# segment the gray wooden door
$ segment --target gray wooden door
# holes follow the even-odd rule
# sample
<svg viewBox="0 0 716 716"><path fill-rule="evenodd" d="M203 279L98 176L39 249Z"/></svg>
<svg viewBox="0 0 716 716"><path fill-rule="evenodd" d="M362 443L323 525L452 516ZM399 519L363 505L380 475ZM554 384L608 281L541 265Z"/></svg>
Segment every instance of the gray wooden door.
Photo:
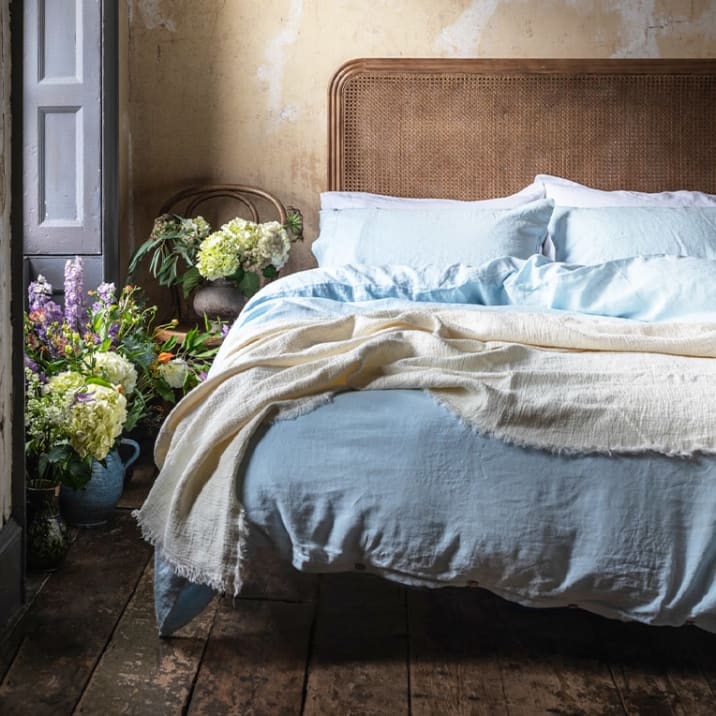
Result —
<svg viewBox="0 0 716 716"><path fill-rule="evenodd" d="M24 0L23 150L24 252L30 279L42 272L57 289L61 289L64 264L68 257L81 254L85 259L87 287L113 278L104 258L116 255L116 235L108 232L107 211L112 205L112 198L108 196L106 175L117 171L111 165L112 152L105 151L116 142L116 123L110 115L116 110L116 100L109 95L113 88L107 85L108 78L116 76L116 58L108 57L106 44L113 45L111 33L116 31L116 21L112 24L112 3L101 0Z"/></svg>

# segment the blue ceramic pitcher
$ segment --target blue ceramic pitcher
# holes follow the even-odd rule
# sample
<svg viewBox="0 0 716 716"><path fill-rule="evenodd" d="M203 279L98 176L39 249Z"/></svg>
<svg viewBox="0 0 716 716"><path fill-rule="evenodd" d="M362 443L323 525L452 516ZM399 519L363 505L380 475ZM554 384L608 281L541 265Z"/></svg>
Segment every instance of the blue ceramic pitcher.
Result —
<svg viewBox="0 0 716 716"><path fill-rule="evenodd" d="M66 521L73 525L81 527L91 527L105 524L111 516L123 492L125 471L139 458L140 446L136 441L124 437L120 442L120 446L129 446L133 452L126 461L122 460L118 449L112 450L105 459L105 465L95 460L92 466L92 476L84 487L77 490L63 485L60 490L59 502L61 512Z"/></svg>

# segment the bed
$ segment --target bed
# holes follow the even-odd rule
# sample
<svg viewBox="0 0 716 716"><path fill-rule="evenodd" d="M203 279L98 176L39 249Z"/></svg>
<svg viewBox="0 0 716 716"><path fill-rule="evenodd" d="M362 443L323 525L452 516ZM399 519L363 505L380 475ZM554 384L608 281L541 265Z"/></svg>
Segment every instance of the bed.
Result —
<svg viewBox="0 0 716 716"><path fill-rule="evenodd" d="M350 61L333 78L329 98L329 191L322 196L321 234L314 247L320 268L284 277L257 293L234 325L206 382L172 411L156 443L159 477L138 518L144 534L156 547L155 597L160 634L169 635L199 612L217 590L236 593L268 551L304 572L364 571L417 587L478 586L530 607L572 605L614 618L677 626L688 621L716 632L716 255L715 61L393 60Z"/></svg>

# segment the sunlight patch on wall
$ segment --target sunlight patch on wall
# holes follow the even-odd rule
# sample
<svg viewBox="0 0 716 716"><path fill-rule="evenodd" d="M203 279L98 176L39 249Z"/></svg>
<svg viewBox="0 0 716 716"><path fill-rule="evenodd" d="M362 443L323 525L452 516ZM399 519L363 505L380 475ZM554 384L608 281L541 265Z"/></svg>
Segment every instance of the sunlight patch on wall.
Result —
<svg viewBox="0 0 716 716"><path fill-rule="evenodd" d="M172 18L164 16L162 10L162 0L139 0L130 3L130 23L131 21L135 5L138 9L145 28L150 30L157 29L164 29L172 32L176 32L176 23Z"/></svg>
<svg viewBox="0 0 716 716"><path fill-rule="evenodd" d="M284 122L295 122L298 117L299 111L297 107L290 105L285 107L281 106L282 93L288 50L297 40L300 28L303 11L303 0L290 0L290 6L288 17L282 20L282 28L267 44L265 52L265 62L258 67L256 73L257 79L266 87L269 115L273 121L273 130Z"/></svg>
<svg viewBox="0 0 716 716"><path fill-rule="evenodd" d="M472 0L469 5L455 22L443 28L435 43L437 51L447 57L467 57L475 55L479 47L480 38L499 4L499 0Z"/></svg>
<svg viewBox="0 0 716 716"><path fill-rule="evenodd" d="M622 15L621 42L621 47L612 54L613 58L641 57L650 58L659 56L659 50L656 38L656 32L658 27L656 16L655 0L637 0L631 3L616 3L618 12Z"/></svg>

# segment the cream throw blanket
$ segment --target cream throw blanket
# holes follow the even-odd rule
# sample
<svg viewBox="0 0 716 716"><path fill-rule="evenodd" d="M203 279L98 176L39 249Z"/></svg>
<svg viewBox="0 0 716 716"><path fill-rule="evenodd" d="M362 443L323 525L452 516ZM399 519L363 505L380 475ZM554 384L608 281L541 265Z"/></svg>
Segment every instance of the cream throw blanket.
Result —
<svg viewBox="0 0 716 716"><path fill-rule="evenodd" d="M161 471L147 500L137 515L145 538L154 543L179 574L224 592L238 593L243 579L242 549L247 528L237 493L237 472L255 428L264 420L294 416L309 410L338 391L354 389L426 389L474 429L515 444L568 453L656 451L675 456L716 452L716 324L646 324L623 320L583 317L567 314L493 309L465 310L386 311L311 322L244 327L227 338L207 380L179 403L162 426L154 455ZM341 440L341 435L325 435L324 440Z"/></svg>

